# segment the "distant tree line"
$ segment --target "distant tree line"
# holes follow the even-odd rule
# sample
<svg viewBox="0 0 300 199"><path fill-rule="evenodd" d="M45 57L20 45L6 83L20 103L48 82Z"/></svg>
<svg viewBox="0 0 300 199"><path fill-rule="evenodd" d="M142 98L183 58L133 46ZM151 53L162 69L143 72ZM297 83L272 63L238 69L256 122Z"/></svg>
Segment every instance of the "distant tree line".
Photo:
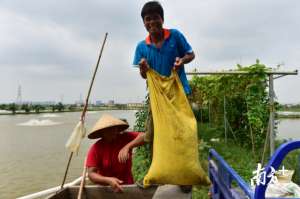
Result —
<svg viewBox="0 0 300 199"><path fill-rule="evenodd" d="M77 104L62 104L60 101L59 103L51 105L26 103L22 104L11 103L7 104L0 104L0 110L4 110L9 111L13 114L27 114L31 113L52 112L57 112L76 111L80 111L82 110L84 106L83 104L79 105ZM130 107L126 104L119 104L107 105L103 104L99 105L89 104L88 109L88 110L92 111L105 110L122 110L135 109L139 109L143 107L134 106L130 106Z"/></svg>
<svg viewBox="0 0 300 199"><path fill-rule="evenodd" d="M300 111L300 104L280 104L279 109L282 111Z"/></svg>
<svg viewBox="0 0 300 199"><path fill-rule="evenodd" d="M35 113L39 113L43 111L61 112L65 110L67 108L70 110L74 107L70 105L70 106L67 107L64 105L60 102L59 103L51 105L33 104L18 104L14 103L4 104L0 104L0 110L12 111L11 112L12 114L16 114L18 112L30 113L34 112ZM74 106L75 108L75 105Z"/></svg>

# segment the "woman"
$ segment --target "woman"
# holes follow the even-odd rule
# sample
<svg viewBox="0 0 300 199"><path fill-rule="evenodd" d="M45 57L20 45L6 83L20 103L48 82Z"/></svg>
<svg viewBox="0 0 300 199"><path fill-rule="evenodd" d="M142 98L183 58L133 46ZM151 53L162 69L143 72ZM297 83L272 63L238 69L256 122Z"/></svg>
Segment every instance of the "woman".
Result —
<svg viewBox="0 0 300 199"><path fill-rule="evenodd" d="M121 184L132 184L134 183L131 171L132 159L132 148L139 145L143 144L144 137L144 133L134 132L126 132L125 130L129 127L128 123L121 120L113 117L109 115L103 115L98 121L93 128L91 132L88 136L88 138L93 139L100 139L90 147L87 158L86 165L88 169L88 175L90 180L95 183L102 185L110 185L115 192L122 192L122 188Z"/></svg>

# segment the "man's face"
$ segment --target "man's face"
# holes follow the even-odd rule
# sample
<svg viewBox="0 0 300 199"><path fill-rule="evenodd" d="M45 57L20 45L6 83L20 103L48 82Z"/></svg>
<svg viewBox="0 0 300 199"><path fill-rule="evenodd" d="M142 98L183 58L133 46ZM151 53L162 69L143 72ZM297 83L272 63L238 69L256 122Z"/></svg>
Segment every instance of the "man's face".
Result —
<svg viewBox="0 0 300 199"><path fill-rule="evenodd" d="M153 13L155 14L149 14L145 15L144 19L143 22L144 20L144 25L147 31L151 34L161 33L162 30L163 20L159 14Z"/></svg>

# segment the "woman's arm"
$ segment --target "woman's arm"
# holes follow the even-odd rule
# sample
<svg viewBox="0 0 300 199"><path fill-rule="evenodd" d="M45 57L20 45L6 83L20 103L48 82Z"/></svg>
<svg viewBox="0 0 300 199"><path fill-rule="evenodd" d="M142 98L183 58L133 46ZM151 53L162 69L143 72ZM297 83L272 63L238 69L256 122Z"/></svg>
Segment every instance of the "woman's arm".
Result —
<svg viewBox="0 0 300 199"><path fill-rule="evenodd" d="M97 168L93 167L89 167L88 170L88 176L91 181L97 184L106 184L111 186L114 192L121 192L123 191L123 187L122 189L121 184L124 182L114 177L109 177L103 176L98 173L97 172Z"/></svg>

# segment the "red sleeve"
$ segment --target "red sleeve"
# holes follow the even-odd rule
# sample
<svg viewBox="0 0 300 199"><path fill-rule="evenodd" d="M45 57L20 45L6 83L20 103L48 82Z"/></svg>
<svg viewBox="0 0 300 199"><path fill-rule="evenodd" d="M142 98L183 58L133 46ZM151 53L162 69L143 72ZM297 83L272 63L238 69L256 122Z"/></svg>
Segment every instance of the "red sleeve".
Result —
<svg viewBox="0 0 300 199"><path fill-rule="evenodd" d="M87 167L97 167L97 161L98 163L97 159L98 155L96 150L96 146L94 143L90 148L87 155L86 164Z"/></svg>
<svg viewBox="0 0 300 199"><path fill-rule="evenodd" d="M141 132L127 132L126 134L128 139L128 143L129 142L135 139L140 133Z"/></svg>

